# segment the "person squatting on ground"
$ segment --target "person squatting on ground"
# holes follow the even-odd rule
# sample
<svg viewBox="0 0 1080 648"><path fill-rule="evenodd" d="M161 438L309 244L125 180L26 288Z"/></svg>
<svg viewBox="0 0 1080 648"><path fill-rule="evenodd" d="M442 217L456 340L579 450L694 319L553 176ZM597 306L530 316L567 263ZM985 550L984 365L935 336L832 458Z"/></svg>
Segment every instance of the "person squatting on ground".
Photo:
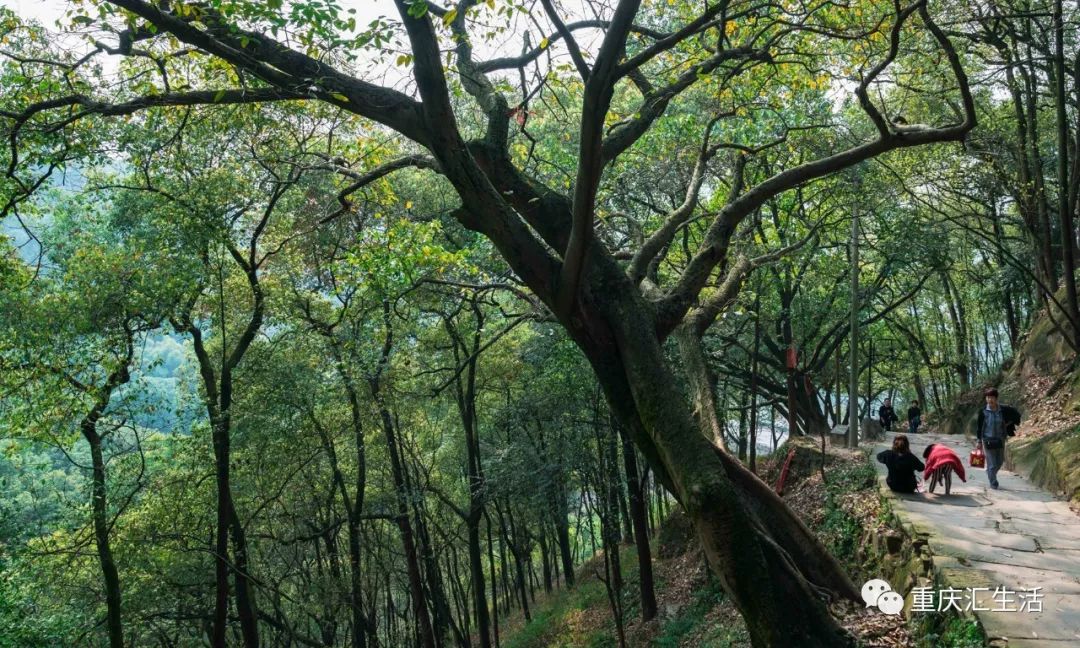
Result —
<svg viewBox="0 0 1080 648"><path fill-rule="evenodd" d="M944 444L928 444L923 453L923 457L926 461L924 473L924 479L929 481L928 491L932 494L938 484L944 484L946 496L951 494L952 473L957 474L962 481L966 482L966 475L964 466L960 458L954 451Z"/></svg>
<svg viewBox="0 0 1080 648"><path fill-rule="evenodd" d="M893 492L910 493L915 492L917 484L916 472L925 470L925 466L917 457L910 452L910 446L907 436L903 434L897 434L893 440L892 449L880 452L877 456L878 462L886 465L888 469L886 483Z"/></svg>
<svg viewBox="0 0 1080 648"><path fill-rule="evenodd" d="M921 423L921 411L919 407L919 401L915 400L909 408L907 412L907 418L909 426L909 434L914 434L918 432L918 429Z"/></svg>
<svg viewBox="0 0 1080 648"><path fill-rule="evenodd" d="M1015 428L1020 422L1020 414L1018 410L1006 405L1000 405L998 401L998 391L991 387L984 392L986 404L979 414L976 424L976 435L979 447L983 449L986 459L986 472L991 488L995 489L999 488L997 473L1004 463L1006 438L1015 435Z"/></svg>

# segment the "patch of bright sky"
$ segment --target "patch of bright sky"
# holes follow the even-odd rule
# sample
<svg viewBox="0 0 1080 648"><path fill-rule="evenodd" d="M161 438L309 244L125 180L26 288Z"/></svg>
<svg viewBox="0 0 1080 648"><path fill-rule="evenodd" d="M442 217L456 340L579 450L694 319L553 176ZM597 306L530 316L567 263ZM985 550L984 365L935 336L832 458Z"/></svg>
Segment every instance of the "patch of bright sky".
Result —
<svg viewBox="0 0 1080 648"><path fill-rule="evenodd" d="M509 23L504 15L489 14L471 26L470 32L476 58L480 60L521 54L526 31L530 32L530 44L534 46L543 38L555 33L543 12L524 13L516 12ZM394 64L398 55L410 53L402 33L397 41L381 47L349 52L355 67L353 71L365 80L409 92L412 80L409 69ZM58 25L67 26L66 12L73 8L73 3L63 0L0 0L0 6L7 6L21 17L35 20L51 31L62 46L83 49L90 47L81 35L58 33ZM376 19L385 18L392 23L399 23L399 16L393 0L337 0L342 10L353 10L358 31L364 30ZM559 4L567 22L596 17L585 0L577 0ZM603 34L598 30L588 29L575 32L575 36L586 56L599 45ZM103 56L98 58L107 74L117 69L118 57ZM551 55L556 58L568 58L566 51L553 45ZM542 57L536 61L543 72L547 67L547 57ZM486 9L481 5L478 10L482 12Z"/></svg>
<svg viewBox="0 0 1080 648"><path fill-rule="evenodd" d="M39 21L44 25L50 27L54 26L57 20L62 20L66 11L71 8L72 3L62 0L17 0L13 1L6 0L0 3L0 6L7 6L24 18L31 18ZM393 0L341 0L340 5L347 9L351 8L356 10L357 23L363 25L380 16L397 16Z"/></svg>

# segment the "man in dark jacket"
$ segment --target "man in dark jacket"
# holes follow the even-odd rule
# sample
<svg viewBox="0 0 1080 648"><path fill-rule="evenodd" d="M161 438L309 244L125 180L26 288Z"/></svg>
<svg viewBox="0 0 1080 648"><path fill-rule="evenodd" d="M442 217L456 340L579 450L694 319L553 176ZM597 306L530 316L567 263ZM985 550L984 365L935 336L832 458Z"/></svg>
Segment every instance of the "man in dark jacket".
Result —
<svg viewBox="0 0 1080 648"><path fill-rule="evenodd" d="M1015 428L1020 422L1020 412L1013 407L998 404L998 391L991 387L984 392L986 404L983 410L979 412L975 430L979 446L983 448L986 459L986 471L991 488L995 489L999 488L997 474L1004 462L1006 437L1015 436Z"/></svg>
<svg viewBox="0 0 1080 648"><path fill-rule="evenodd" d="M879 419L884 431L891 431L891 424L899 419L898 418L891 404L891 399L886 398L883 404L879 409Z"/></svg>
<svg viewBox="0 0 1080 648"><path fill-rule="evenodd" d="M914 400L909 408L907 414L909 425L909 434L913 434L918 432L918 429L921 423L921 412L918 400Z"/></svg>

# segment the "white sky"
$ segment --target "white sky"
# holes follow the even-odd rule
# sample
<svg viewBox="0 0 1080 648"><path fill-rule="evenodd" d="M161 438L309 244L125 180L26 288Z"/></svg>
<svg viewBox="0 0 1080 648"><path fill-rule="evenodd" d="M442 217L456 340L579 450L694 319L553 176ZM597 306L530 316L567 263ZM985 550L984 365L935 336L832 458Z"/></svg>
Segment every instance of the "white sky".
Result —
<svg viewBox="0 0 1080 648"><path fill-rule="evenodd" d="M485 25L475 25L472 34L477 59L481 60L522 54L524 30L531 32L533 46L544 36L551 36L554 31L541 11L530 16L515 15L511 27L489 39L482 32L505 26L505 17L488 16L481 20ZM408 69L395 66L394 62L398 54L408 52L403 42L401 48L396 51L391 47L383 50L369 49L352 53L355 65L353 72L369 81L411 93L412 79ZM58 20L64 20L64 14L74 5L67 0L0 0L0 5L13 9L21 17L39 21L46 29L56 32ZM365 29L374 19L384 16L397 23L399 16L393 0L337 0L343 9L354 9L358 31ZM582 30L575 33L580 46L586 53L599 45L601 34L599 30ZM80 34L56 35L63 45L79 51L86 47L86 42ZM570 1L570 12L563 18L568 21L580 19L592 14L586 11L584 2L577 7ZM100 56L96 59L107 73L115 71L118 61L116 57ZM569 60L567 52L558 43L552 46L551 56L558 61ZM547 70L547 56L540 58L537 63L541 70ZM105 36L97 35L104 40L113 40ZM539 29L547 30L544 34L539 34Z"/></svg>
<svg viewBox="0 0 1080 648"><path fill-rule="evenodd" d="M0 0L0 6L6 6L12 9L21 16L38 20L48 27L53 27L56 20L60 19L71 4L65 0ZM341 0L340 4L345 8L356 8L357 24L366 24L379 15L393 16L397 15L393 0Z"/></svg>

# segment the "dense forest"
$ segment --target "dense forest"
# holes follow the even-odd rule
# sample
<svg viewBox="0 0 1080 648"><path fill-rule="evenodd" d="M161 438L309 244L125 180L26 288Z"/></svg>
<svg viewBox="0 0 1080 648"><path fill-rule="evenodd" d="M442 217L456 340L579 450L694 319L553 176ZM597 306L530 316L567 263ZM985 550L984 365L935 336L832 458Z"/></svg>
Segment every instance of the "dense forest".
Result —
<svg viewBox="0 0 1080 648"><path fill-rule="evenodd" d="M1080 7L1064 0L837 2L830 0L364 0L47 0L0 7L0 566L0 646L500 646L508 618L534 614L537 593L575 586L583 562L597 555L615 615L657 616L649 538L671 511L683 510L724 593L742 615L753 646L855 646L828 610L830 600L860 598L843 565L755 471L790 435L818 437L849 420L849 392L862 418L892 397L898 409L917 399L930 414L997 371L1039 312L1048 313L1074 351L1080 349L1080 318L1075 277L1080 196ZM622 581L620 561L632 553L640 571L632 587Z"/></svg>

